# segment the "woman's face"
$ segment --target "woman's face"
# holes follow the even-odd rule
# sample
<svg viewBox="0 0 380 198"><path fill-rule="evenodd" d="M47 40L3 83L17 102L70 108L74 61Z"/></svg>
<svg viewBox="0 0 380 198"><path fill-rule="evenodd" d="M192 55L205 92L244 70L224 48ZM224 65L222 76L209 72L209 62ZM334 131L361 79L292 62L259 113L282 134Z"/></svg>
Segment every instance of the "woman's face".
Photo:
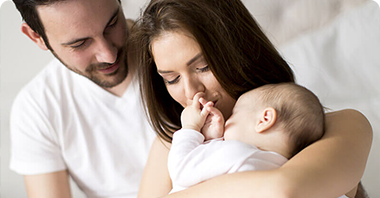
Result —
<svg viewBox="0 0 380 198"><path fill-rule="evenodd" d="M204 97L206 100L214 102L216 108L217 108L222 112L225 119L228 119L232 112L232 109L236 101L223 89L209 68L202 54L200 47L193 37L191 37L184 33L171 31L172 32L165 32L152 41L152 51L157 70L164 80L168 91L172 98L184 107L185 107L191 104L195 94L199 92L204 92Z"/></svg>

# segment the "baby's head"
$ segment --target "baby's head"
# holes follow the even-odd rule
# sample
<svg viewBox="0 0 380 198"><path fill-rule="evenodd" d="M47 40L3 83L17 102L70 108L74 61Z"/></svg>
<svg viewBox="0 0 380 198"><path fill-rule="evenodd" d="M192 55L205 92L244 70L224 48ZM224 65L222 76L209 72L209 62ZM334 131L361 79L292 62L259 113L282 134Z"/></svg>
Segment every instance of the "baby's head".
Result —
<svg viewBox="0 0 380 198"><path fill-rule="evenodd" d="M250 91L240 96L234 107L231 117L227 120L224 138L227 140L237 140L252 144L264 150L270 150L278 152L286 156L290 157L296 154L304 148L322 137L324 133L324 112L323 107L317 97L309 90L293 83L283 83L279 84L271 84L260 87Z"/></svg>

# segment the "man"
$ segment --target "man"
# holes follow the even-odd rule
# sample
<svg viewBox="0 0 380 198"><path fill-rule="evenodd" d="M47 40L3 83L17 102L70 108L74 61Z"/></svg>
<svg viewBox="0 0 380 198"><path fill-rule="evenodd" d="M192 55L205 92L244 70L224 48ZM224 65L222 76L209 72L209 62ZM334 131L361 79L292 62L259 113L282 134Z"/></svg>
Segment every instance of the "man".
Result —
<svg viewBox="0 0 380 198"><path fill-rule="evenodd" d="M71 197L68 177L72 178L88 197L136 197L140 180L150 147L155 135L148 123L140 103L139 88L135 75L136 66L127 58L127 45L128 29L119 0L13 0L25 21L21 27L22 32L42 49L51 51L56 58L21 91L14 102L11 114L11 134L12 148L10 168L24 176L28 197L56 197Z"/></svg>

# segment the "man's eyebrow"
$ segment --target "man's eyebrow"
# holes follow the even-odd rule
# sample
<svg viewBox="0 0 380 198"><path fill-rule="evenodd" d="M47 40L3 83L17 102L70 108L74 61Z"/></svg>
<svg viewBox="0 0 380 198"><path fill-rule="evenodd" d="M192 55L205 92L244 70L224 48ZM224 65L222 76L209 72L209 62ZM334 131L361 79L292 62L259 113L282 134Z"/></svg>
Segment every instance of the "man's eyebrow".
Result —
<svg viewBox="0 0 380 198"><path fill-rule="evenodd" d="M67 46L74 44L78 42L83 41L90 38L91 37L84 37L86 38L82 38L76 39L72 41L65 43L63 43L60 45Z"/></svg>
<svg viewBox="0 0 380 198"><path fill-rule="evenodd" d="M90 38L91 37L86 37L84 38L79 38L72 41L66 42L67 43L62 43L62 45L67 46L74 44L78 42L80 42ZM109 21L107 23L106 27L110 25L110 24L113 20L119 13L120 11L120 7L118 7L118 8L113 14Z"/></svg>

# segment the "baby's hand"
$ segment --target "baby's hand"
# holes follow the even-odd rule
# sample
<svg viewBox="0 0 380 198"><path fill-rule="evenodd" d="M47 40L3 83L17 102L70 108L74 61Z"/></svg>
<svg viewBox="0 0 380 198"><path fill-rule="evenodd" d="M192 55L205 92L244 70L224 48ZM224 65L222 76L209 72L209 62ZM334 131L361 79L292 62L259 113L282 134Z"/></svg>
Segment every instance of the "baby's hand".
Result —
<svg viewBox="0 0 380 198"><path fill-rule="evenodd" d="M181 115L181 118L182 128L187 129L192 129L197 131L201 131L201 127L202 128L209 113L205 110L208 109L204 107L209 106L213 103L211 101L208 105L207 102L204 106L202 110L201 109L201 105L199 101L200 97L204 95L205 94L201 92L196 94L195 94L192 105L186 107L183 111Z"/></svg>
<svg viewBox="0 0 380 198"><path fill-rule="evenodd" d="M212 102L208 102L202 98L200 98L201 105L202 104L204 104L204 110L205 108L207 112L209 112L204 125L202 129L201 128L201 132L205 137L205 141L209 140L223 137L224 133L224 118L222 114L217 108L213 107L213 103Z"/></svg>

